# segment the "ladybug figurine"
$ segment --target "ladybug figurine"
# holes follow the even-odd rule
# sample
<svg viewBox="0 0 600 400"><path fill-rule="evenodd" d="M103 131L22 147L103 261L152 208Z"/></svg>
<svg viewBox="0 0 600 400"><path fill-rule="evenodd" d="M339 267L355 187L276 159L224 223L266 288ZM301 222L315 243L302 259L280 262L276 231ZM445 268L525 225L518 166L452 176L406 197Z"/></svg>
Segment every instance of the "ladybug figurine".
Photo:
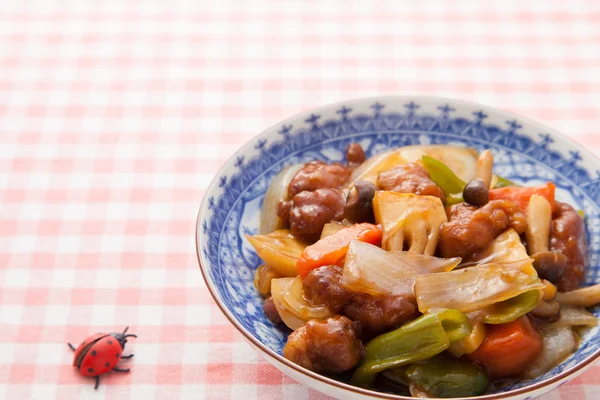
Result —
<svg viewBox="0 0 600 400"><path fill-rule="evenodd" d="M68 343L68 346L75 352L73 364L83 376L95 377L96 380L94 388L97 389L99 385L99 376L111 370L118 372L130 372L129 368L125 369L117 368L116 365L121 359L128 359L134 356L132 354L125 356L122 355L128 337L138 337L134 334L126 334L128 327L121 333L109 333L105 332L92 335L84 340L77 349L72 344Z"/></svg>

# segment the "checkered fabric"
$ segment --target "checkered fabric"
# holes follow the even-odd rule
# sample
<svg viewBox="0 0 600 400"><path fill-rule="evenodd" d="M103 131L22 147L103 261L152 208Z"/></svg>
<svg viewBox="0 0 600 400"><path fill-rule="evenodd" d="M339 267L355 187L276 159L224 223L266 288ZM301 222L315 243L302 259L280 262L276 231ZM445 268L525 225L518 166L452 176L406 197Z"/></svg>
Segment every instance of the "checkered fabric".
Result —
<svg viewBox="0 0 600 400"><path fill-rule="evenodd" d="M261 359L224 318L207 291L197 265L194 243L195 214L207 185L220 166L244 142L281 119L312 107L357 97L400 94L427 94L462 98L498 106L547 123L600 155L600 1L381 1L287 1L30 1L4 0L0 6L0 399L323 399L321 395L289 379ZM139 339L131 340L125 353L135 352L135 358L121 363L133 369L129 374L107 373L94 393L93 380L79 376L71 365L72 355L65 342L79 343L92 332L122 330L128 324ZM543 400L600 399L600 364L558 391L544 396Z"/></svg>

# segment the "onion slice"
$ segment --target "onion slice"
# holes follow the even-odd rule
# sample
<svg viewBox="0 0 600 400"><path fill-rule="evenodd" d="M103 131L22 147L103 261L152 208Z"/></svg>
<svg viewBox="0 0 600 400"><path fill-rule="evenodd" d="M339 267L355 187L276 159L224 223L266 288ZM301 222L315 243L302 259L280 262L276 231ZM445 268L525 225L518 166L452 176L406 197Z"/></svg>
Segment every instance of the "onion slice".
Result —
<svg viewBox="0 0 600 400"><path fill-rule="evenodd" d="M286 277L293 277L298 275L296 265L298 259L306 247L306 244L292 235L289 230L284 229L272 232L266 235L245 235L250 243L255 249L258 255L266 264L280 275Z"/></svg>
<svg viewBox="0 0 600 400"><path fill-rule="evenodd" d="M402 262L407 264L420 274L423 274L439 272L447 272L451 271L459 265L461 261L461 257L449 258L440 258L407 251L392 251L388 253L399 259Z"/></svg>
<svg viewBox="0 0 600 400"><path fill-rule="evenodd" d="M295 278L278 278L276 279L272 279L271 284L271 292L274 303L277 310L282 320L286 326L293 330L299 329L301 327L305 325L306 321L302 320L286 309L281 300L281 298L284 288Z"/></svg>
<svg viewBox="0 0 600 400"><path fill-rule="evenodd" d="M314 306L307 301L304 297L303 292L302 280L298 277L295 278L280 278L271 280L271 291L275 305L284 323L290 328L294 330L304 326L307 321L314 319L322 320L334 316L326 306Z"/></svg>
<svg viewBox="0 0 600 400"><path fill-rule="evenodd" d="M280 201L288 199L288 187L290 182L296 174L305 164L295 164L286 167L273 179L265 195L261 209L260 222L260 234L267 234L278 229L285 228L286 222L277 216L277 211Z"/></svg>
<svg viewBox="0 0 600 400"><path fill-rule="evenodd" d="M493 304L505 301L530 291L544 289L544 284L537 278L524 273L510 265L494 264L488 264L449 272L436 273L417 276L415 283L415 291L419 310L424 313L430 310L438 308L456 309L466 313L482 309Z"/></svg>
<svg viewBox="0 0 600 400"><path fill-rule="evenodd" d="M416 276L425 273L448 271L456 267L460 262L460 258L445 259L408 252L388 252L376 246L361 241L352 241L349 246L346 258L342 280L342 284L352 291L374 295L401 295L414 296L413 286Z"/></svg>
<svg viewBox="0 0 600 400"><path fill-rule="evenodd" d="M284 287L280 298L283 306L293 314L298 317L306 321L313 319L326 319L332 316L332 314L326 306L314 306L304 298L303 285L300 276L293 279Z"/></svg>
<svg viewBox="0 0 600 400"><path fill-rule="evenodd" d="M519 234L513 229L509 229L500 235L485 249L473 257L467 265L498 263L518 266L522 272L532 276L537 276L537 272L533 266L533 261L529 256L527 250L521 241Z"/></svg>

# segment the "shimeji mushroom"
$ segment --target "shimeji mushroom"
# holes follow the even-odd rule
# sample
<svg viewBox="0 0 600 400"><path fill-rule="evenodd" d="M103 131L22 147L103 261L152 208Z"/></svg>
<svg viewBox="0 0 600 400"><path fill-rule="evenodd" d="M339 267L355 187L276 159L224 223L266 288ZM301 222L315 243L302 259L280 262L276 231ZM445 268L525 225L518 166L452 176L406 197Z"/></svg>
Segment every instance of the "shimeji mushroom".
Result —
<svg viewBox="0 0 600 400"><path fill-rule="evenodd" d="M532 195L527 210L527 228L526 233L528 250L530 255L548 251L551 224L552 220L552 208L549 202L544 197L537 195Z"/></svg>
<svg viewBox="0 0 600 400"><path fill-rule="evenodd" d="M557 301L562 305L567 305L577 307L591 307L597 305L600 301L600 283L592 286L577 289L573 291L562 293L557 293Z"/></svg>
<svg viewBox="0 0 600 400"><path fill-rule="evenodd" d="M389 251L399 251L406 250L422 254L433 255L439 239L441 225L448 220L442 203L439 198L431 196L421 196L412 194L383 191L377 191L373 201L373 206L376 222L382 225L383 232L382 247Z"/></svg>
<svg viewBox="0 0 600 400"><path fill-rule="evenodd" d="M527 211L527 219L528 225L526 231L527 244L529 253L534 260L534 265L540 277L556 283L563 273L568 261L566 256L549 250L550 231L552 220L552 208L548 200L541 196L533 195L530 200Z"/></svg>
<svg viewBox="0 0 600 400"><path fill-rule="evenodd" d="M541 318L545 318L552 321L558 318L561 311L561 306L556 299L557 292L556 288L553 284L546 280L542 280L542 282L545 286L542 296L538 304L535 309L530 312L534 315Z"/></svg>
<svg viewBox="0 0 600 400"><path fill-rule="evenodd" d="M477 179L482 181L487 188L491 188L491 184L492 180L493 172L492 173L493 168L494 158L490 150L485 150L479 157L477 163Z"/></svg>
<svg viewBox="0 0 600 400"><path fill-rule="evenodd" d="M374 218L373 216L372 201L377 189L376 185L370 181L362 180L357 180L355 183L355 190L349 192L346 204L344 208L344 216L348 219L355 222L372 222Z"/></svg>
<svg viewBox="0 0 600 400"><path fill-rule="evenodd" d="M534 260L534 266L540 278L549 279L544 281L545 286L554 288L551 282L556 282L562 274L566 265L566 258L564 255L549 251L550 232L552 220L552 208L548 200L541 196L533 195L530 200L527 211L527 220L528 224L526 232L528 250ZM554 318L560 313L560 304L556 301L555 296L546 296L540 299L540 303L532 312L533 315L543 318Z"/></svg>

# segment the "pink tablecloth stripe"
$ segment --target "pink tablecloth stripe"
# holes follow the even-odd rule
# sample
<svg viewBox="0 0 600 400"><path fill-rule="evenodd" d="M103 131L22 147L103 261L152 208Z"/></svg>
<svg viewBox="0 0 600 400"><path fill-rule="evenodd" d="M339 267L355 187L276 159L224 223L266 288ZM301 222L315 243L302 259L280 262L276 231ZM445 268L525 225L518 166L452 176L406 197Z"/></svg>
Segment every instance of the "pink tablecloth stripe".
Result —
<svg viewBox="0 0 600 400"><path fill-rule="evenodd" d="M129 345L136 354L130 375L107 374L94 398L131 399L211 398L216 399L318 399L322 396L290 380L260 359L228 324L208 295L196 265L193 237L196 209L212 176L241 143L288 115L322 104L363 96L416 93L465 98L508 109L547 123L600 155L600 107L600 2L585 1L405 2L208 2L171 0L160 2L3 1L0 8L0 399L91 399L93 382L74 374L65 341L80 342L89 332L130 327L141 336ZM546 400L600 399L600 366L595 366L577 380L542 399Z"/></svg>

